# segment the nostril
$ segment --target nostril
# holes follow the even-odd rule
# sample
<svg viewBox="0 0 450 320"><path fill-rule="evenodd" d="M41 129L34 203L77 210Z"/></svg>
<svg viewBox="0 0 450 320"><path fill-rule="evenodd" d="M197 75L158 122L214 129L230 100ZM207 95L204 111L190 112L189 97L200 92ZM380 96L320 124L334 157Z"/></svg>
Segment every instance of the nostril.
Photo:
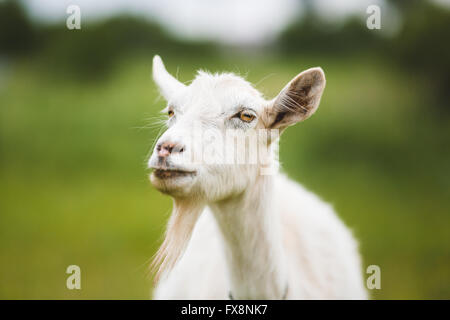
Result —
<svg viewBox="0 0 450 320"><path fill-rule="evenodd" d="M173 149L172 153L180 153L184 152L185 148L184 146L179 144L175 144L173 147Z"/></svg>
<svg viewBox="0 0 450 320"><path fill-rule="evenodd" d="M157 144L156 148L156 152L157 152L159 156L163 156L165 157L173 153L181 153L185 151L185 147L182 145L176 143L168 142L165 142Z"/></svg>

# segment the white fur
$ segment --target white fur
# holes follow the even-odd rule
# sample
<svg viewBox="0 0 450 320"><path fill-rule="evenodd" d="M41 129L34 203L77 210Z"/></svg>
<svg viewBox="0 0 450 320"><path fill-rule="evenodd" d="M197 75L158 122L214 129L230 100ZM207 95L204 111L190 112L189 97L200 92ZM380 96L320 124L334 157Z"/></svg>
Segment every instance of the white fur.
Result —
<svg viewBox="0 0 450 320"><path fill-rule="evenodd" d="M168 181L159 179L152 174L152 182L159 190L172 196L176 207L163 245L158 257L158 263L165 265L154 292L154 299L228 299L230 293L237 299L365 299L367 295L362 282L361 265L356 242L349 231L338 218L331 207L296 183L279 173L268 175L260 175L261 163L232 165L214 164L193 164L184 153L171 155L169 159L174 166L189 171L196 171L196 175ZM310 69L298 75L283 89L278 97L270 101L265 100L251 85L241 78L231 74L212 75L203 72L188 86L183 85L167 73L159 57L154 58L154 78L168 102L169 108L175 107L175 117L169 123L169 128L160 138L158 143L168 141L180 143L186 150L195 149L202 141L187 141L186 137L189 133L193 122L200 121L205 128L213 128L222 134L231 127L236 127L247 136L252 130L274 128L281 130L308 117L317 109L326 82L321 68ZM258 116L252 123L242 123L232 117L237 107L252 108ZM278 141L257 140L259 145L269 144L269 161L277 164ZM156 151L149 160L149 167L158 168ZM194 229L184 228L183 220L192 226L192 219L198 219ZM276 114L288 110L288 115L278 122ZM177 254L185 249L184 254Z"/></svg>

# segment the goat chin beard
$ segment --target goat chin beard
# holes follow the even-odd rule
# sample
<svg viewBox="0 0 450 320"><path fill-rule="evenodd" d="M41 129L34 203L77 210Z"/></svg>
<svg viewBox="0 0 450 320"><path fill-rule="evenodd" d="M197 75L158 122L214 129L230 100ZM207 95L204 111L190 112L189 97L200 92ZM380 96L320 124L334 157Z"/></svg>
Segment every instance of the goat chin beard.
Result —
<svg viewBox="0 0 450 320"><path fill-rule="evenodd" d="M157 252L151 264L151 271L155 274L154 281L156 283L164 276L168 274L183 255L189 241L198 218L203 210L204 205L197 201L175 198L173 210L169 219L164 240Z"/></svg>

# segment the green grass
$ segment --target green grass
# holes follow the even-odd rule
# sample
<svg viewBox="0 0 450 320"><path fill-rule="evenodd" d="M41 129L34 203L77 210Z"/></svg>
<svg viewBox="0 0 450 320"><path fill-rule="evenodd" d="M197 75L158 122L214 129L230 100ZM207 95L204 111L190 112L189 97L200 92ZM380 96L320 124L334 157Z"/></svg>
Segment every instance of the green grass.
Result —
<svg viewBox="0 0 450 320"><path fill-rule="evenodd" d="M158 130L144 128L164 104L150 79L151 57L126 60L117 66L109 79L86 83L45 73L42 68L26 60L15 64L7 71L0 93L0 298L147 299L151 290L151 281L147 276L147 264L160 243L171 204L170 199L156 192L148 183L145 159ZM424 84L379 61L363 57L336 59L303 56L287 58L202 57L193 62L170 56L165 60L169 70L175 73L179 65L179 77L184 81L191 79L196 68L205 68L214 71L230 70L243 74L268 96L274 96L298 71L320 64L327 74L327 88L318 112L309 120L287 130L282 139L280 156L285 172L332 203L360 241L364 265L378 264L382 273L382 289L371 294L375 298L450 298L450 244L448 230L450 219L449 152L445 146L449 131L448 120L435 117ZM82 273L82 290L67 291L65 268L71 264L80 265Z"/></svg>

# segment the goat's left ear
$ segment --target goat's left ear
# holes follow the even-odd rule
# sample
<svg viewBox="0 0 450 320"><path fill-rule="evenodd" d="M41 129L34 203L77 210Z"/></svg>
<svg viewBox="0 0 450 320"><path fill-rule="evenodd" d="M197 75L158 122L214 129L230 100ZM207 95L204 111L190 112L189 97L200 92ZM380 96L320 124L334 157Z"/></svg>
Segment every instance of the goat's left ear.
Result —
<svg viewBox="0 0 450 320"><path fill-rule="evenodd" d="M315 112L319 105L322 94L325 87L325 76L323 70L319 67L306 70L299 74L287 84L280 93L270 104L265 111L264 120L267 128L272 129L278 129L282 130L289 126L306 119Z"/></svg>

